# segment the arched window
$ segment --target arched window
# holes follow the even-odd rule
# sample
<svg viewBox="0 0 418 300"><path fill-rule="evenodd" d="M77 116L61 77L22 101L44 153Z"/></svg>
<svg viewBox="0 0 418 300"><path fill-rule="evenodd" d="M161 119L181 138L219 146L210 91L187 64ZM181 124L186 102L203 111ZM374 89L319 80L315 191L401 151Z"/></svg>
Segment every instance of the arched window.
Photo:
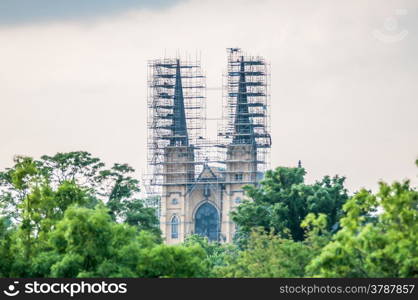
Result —
<svg viewBox="0 0 418 300"><path fill-rule="evenodd" d="M179 202L177 198L173 198L171 202L172 202L173 205L177 205Z"/></svg>
<svg viewBox="0 0 418 300"><path fill-rule="evenodd" d="M195 233L199 235L208 237L209 240L214 241L219 241L220 218L217 210L211 203L205 203L200 206L195 215Z"/></svg>
<svg viewBox="0 0 418 300"><path fill-rule="evenodd" d="M171 220L171 238L173 239L177 239L179 236L179 218L177 216L173 216Z"/></svg>

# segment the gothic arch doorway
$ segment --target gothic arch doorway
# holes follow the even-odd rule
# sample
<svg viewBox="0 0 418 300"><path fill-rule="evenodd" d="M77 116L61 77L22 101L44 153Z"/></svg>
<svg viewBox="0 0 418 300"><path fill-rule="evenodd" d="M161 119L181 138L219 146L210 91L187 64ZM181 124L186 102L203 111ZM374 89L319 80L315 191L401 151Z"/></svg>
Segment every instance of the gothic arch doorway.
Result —
<svg viewBox="0 0 418 300"><path fill-rule="evenodd" d="M219 237L219 229L220 225L219 216L217 209L210 203L206 202L200 206L196 212L195 217L195 233L202 236L206 236L210 241L218 241Z"/></svg>

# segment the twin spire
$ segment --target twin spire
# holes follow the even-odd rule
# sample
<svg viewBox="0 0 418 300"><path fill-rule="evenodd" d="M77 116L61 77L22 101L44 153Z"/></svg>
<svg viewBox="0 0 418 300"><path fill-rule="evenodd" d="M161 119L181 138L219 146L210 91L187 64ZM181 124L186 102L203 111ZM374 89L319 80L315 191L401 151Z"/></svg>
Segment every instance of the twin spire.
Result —
<svg viewBox="0 0 418 300"><path fill-rule="evenodd" d="M250 117L249 106L247 94L247 85L252 84L246 81L245 61L243 56L240 57L240 68L238 86L238 93L236 93L236 107L234 121L234 126L235 130L232 144L255 144L255 140L253 126ZM189 146L189 141L187 131L187 126L184 101L182 81L180 60L177 58L176 65L173 108L172 121L172 137L170 140L170 146Z"/></svg>
<svg viewBox="0 0 418 300"><path fill-rule="evenodd" d="M189 179L185 180L191 183L195 181L194 174L204 163L210 163L214 165L222 165L231 160L227 156L234 151L240 151L249 147L239 147L239 145L251 146L251 157L250 162L256 164L253 172L262 172L268 168L268 154L271 144L268 109L269 101L269 67L263 57L245 54L238 48L228 48L227 71L224 83L224 107L216 140L210 140L205 138L205 100L206 78L201 68L200 58L193 59L165 58L150 60L148 64L148 93L147 102L148 108L147 125L149 130L148 139L148 161L152 178L150 185L154 187L152 193L160 194L161 185L169 184L164 176L168 172L173 174L173 178L184 171ZM177 170L173 164L178 159L187 161L187 170ZM246 161L248 157L243 157L239 159Z"/></svg>

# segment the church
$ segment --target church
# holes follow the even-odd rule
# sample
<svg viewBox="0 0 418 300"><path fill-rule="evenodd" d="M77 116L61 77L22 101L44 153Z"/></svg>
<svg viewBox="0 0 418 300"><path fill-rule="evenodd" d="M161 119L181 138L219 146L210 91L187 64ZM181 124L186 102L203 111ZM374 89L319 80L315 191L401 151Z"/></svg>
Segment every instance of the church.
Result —
<svg viewBox="0 0 418 300"><path fill-rule="evenodd" d="M148 163L150 167L150 178L148 182L153 196L158 198L160 226L166 244L177 244L183 242L188 235L195 234L206 237L210 240L229 243L233 241L236 228L230 214L244 199L244 185L257 185L268 165L268 155L271 142L269 131L269 122L268 65L262 57L243 54L240 48L228 48L226 80L224 90L225 97L222 119L225 125L219 128L218 141L210 142L201 134L205 124L205 83L199 61L184 61L178 58L153 60L149 64L148 127Z"/></svg>

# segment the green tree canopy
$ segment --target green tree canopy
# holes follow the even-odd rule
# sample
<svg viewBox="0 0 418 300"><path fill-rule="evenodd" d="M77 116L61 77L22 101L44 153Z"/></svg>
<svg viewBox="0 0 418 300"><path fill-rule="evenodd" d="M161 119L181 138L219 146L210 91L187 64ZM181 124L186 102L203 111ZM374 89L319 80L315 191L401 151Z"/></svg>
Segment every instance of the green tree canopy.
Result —
<svg viewBox="0 0 418 300"><path fill-rule="evenodd" d="M333 241L326 246L318 257L311 262L307 269L309 274L322 277L418 277L418 191L410 186L409 180L402 183L396 182L391 185L381 182L379 192L374 194L364 189L357 193L344 205L345 217L341 219L341 230L335 234Z"/></svg>
<svg viewBox="0 0 418 300"><path fill-rule="evenodd" d="M343 177L326 177L310 185L304 182L305 170L301 168L279 168L268 172L259 186L245 186L247 198L231 215L238 226L238 245L228 245L217 243L196 235L189 236L181 245L163 245L155 209L148 204L159 199L139 199L139 183L132 175L134 170L126 164L115 164L109 169L97 158L86 152L71 152L42 157L38 160L27 157L16 157L14 166L0 173L0 277L307 277L418 277L418 191L407 181L388 184L381 182L377 194L363 189L348 199Z"/></svg>
<svg viewBox="0 0 418 300"><path fill-rule="evenodd" d="M183 244L184 246L188 247L196 245L204 250L205 257L202 263L207 266L208 266L209 272L206 277L218 277L217 268L226 266L228 264L228 260L231 260L231 257L235 257L238 253L238 247L233 244L222 244L218 242L213 241L209 241L207 237L203 237L199 235L191 235L186 238Z"/></svg>
<svg viewBox="0 0 418 300"><path fill-rule="evenodd" d="M231 255L226 258L227 263L223 266L217 267L216 272L218 277L248 277L252 278L269 277L303 277L305 267L309 262L313 255L308 246L301 242L296 242L290 239L285 239L271 233L266 234L263 230L256 230L251 233L246 248L235 255Z"/></svg>
<svg viewBox="0 0 418 300"><path fill-rule="evenodd" d="M70 153L59 153L53 157L43 156L39 161L28 157L16 157L14 166L0 173L0 251L2 259L0 266L0 276L28 277L33 276L78 276L82 274L104 274L102 270L107 270L109 276L117 276L121 274L134 276L137 272L134 267L130 273L115 268L110 272L109 262L102 266L93 261L98 260L107 260L106 256L122 258L107 248L121 238L131 232L129 240L146 231L153 237L155 245L161 241L160 231L155 209L146 205L145 201L138 198L139 182L130 175L134 170L126 165L116 164L108 171L103 163L86 152L72 152ZM63 251L58 241L64 241L57 237L66 237L66 246Z"/></svg>
<svg viewBox="0 0 418 300"><path fill-rule="evenodd" d="M89 152L77 151L79 152L59 153L53 156L44 155L38 160L28 157L17 156L13 167L0 172L0 206L2 214L17 222L21 222L21 217L26 214L22 211L26 206L27 213L34 210L34 205L49 205L55 214L62 214L69 205L76 204L87 207L93 207L102 201L109 208L109 212L114 220L136 226L141 229L152 230L159 235L159 229L157 216L153 207L147 207L146 202L139 198L139 181L131 176L135 170L126 164L114 164L109 170L99 158L93 157ZM83 193L82 197L73 193ZM38 218L44 218L46 215L39 215Z"/></svg>
<svg viewBox="0 0 418 300"><path fill-rule="evenodd" d="M304 231L300 224L309 213L320 214L325 214L327 218L328 229L337 228L339 220L342 214L342 206L348 198L347 192L344 186L344 182L345 178L336 176L332 178L325 176L322 180L311 185L304 183L305 170L302 168L290 168L280 167L272 171L267 171L264 178L259 187L249 186L245 188L246 194L250 199L250 201L245 201L232 213L232 217L238 228L238 237L247 238L252 229L258 227L263 228L265 232L274 232L280 234L285 237L290 237L297 241L304 240Z"/></svg>

